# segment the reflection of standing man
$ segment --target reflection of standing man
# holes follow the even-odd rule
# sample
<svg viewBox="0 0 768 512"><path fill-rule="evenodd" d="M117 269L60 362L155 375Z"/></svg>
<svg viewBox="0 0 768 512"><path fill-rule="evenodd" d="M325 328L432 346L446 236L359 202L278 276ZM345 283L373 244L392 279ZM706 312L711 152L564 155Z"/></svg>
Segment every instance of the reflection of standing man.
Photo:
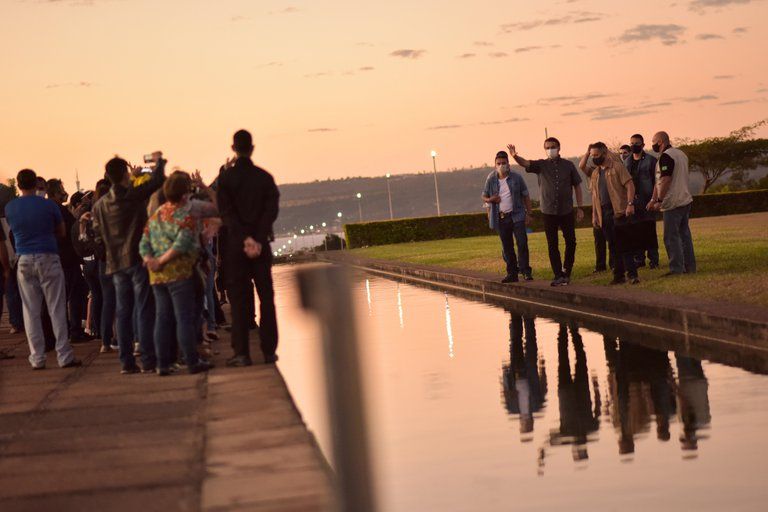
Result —
<svg viewBox="0 0 768 512"><path fill-rule="evenodd" d="M560 426L559 433L553 434L553 438L557 441L552 444L567 443L575 444L574 459L585 459L589 457L584 446L587 442L589 434L598 430L600 412L599 407L593 409L589 385L587 361L582 339L576 324L569 325L574 351L576 357L574 375L571 374L568 346L568 328L565 323L560 323L558 337L558 394L560 413ZM596 392L595 401L599 402L599 397Z"/></svg>
<svg viewBox="0 0 768 512"><path fill-rule="evenodd" d="M678 372L678 415L684 427L680 437L681 446L682 450L698 450L697 430L708 427L711 420L710 409L708 399L708 383L703 371L701 362L695 359L675 354Z"/></svg>
<svg viewBox="0 0 768 512"><path fill-rule="evenodd" d="M510 414L520 414L520 433L524 434L532 432L534 423L533 414L541 410L543 406L546 394L546 378L543 365L539 369L538 358L538 351L535 327L535 319L510 312L510 364L503 366L503 389L506 408ZM523 333L525 333L525 347L523 343Z"/></svg>
<svg viewBox="0 0 768 512"><path fill-rule="evenodd" d="M510 154L518 164L525 168L527 172L538 174L541 180L541 210L543 215L550 262L554 275L552 286L568 285L575 259L576 240L575 231L575 222L580 222L583 218L582 203L581 178L572 161L560 157L560 142L554 137L545 139L544 146L548 159L528 161L517 154L514 144L508 146ZM562 231L565 242L565 260L561 259L558 238L558 230ZM574 191L578 207L575 211L575 220L574 217L573 197Z"/></svg>

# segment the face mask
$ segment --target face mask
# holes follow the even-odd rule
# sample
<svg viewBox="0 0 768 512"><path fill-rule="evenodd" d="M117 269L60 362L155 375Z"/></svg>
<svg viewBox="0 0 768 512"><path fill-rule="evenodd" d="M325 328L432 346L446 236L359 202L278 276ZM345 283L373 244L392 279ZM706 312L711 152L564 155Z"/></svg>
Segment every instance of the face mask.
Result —
<svg viewBox="0 0 768 512"><path fill-rule="evenodd" d="M593 162L596 166L600 166L604 164L605 162L605 156L601 156L597 157L593 157Z"/></svg>
<svg viewBox="0 0 768 512"><path fill-rule="evenodd" d="M44 197L46 196L46 192L45 191L37 190L35 194L39 197Z"/></svg>
<svg viewBox="0 0 768 512"><path fill-rule="evenodd" d="M633 144L632 146L631 144L631 149L632 153L636 154L640 154L643 150L643 146L638 144Z"/></svg>
<svg viewBox="0 0 768 512"><path fill-rule="evenodd" d="M553 159L557 158L559 154L559 149L557 148L548 148L550 149L546 149L546 151L548 158Z"/></svg>
<svg viewBox="0 0 768 512"><path fill-rule="evenodd" d="M657 153L659 153L661 149L660 144L653 144L652 147L653 151Z"/></svg>
<svg viewBox="0 0 768 512"><path fill-rule="evenodd" d="M501 174L505 175L505 174L509 173L510 169L510 166L507 164L504 164L497 166L497 171Z"/></svg>

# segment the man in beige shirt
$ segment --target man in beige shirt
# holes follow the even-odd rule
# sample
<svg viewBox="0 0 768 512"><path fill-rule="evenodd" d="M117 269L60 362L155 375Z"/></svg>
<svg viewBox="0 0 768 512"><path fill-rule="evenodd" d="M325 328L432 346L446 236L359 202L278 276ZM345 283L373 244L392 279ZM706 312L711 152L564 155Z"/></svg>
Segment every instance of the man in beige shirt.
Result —
<svg viewBox="0 0 768 512"><path fill-rule="evenodd" d="M632 178L618 155L609 151L604 143L598 142L591 145L588 155L583 156L592 160L595 170L590 176L592 200L592 215L594 227L602 229L612 254L616 255L614 263L614 278L611 284L622 284L628 280L633 284L639 283L636 264L633 257L632 246L632 222L635 212L634 204L635 188Z"/></svg>

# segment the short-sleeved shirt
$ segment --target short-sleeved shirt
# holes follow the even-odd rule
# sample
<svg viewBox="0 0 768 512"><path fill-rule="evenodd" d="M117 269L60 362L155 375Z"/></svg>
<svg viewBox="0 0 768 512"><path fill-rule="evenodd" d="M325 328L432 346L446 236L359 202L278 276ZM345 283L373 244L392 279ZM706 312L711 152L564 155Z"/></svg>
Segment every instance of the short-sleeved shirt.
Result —
<svg viewBox="0 0 768 512"><path fill-rule="evenodd" d="M596 172L599 172L598 183L600 203L602 208L612 208L611 202L606 179L605 176L606 170L601 168Z"/></svg>
<svg viewBox="0 0 768 512"><path fill-rule="evenodd" d="M555 159L532 160L527 171L533 173L539 174L541 190L541 210L543 214L560 216L569 214L573 212L573 187L580 185L582 180L573 162L559 157Z"/></svg>
<svg viewBox="0 0 768 512"><path fill-rule="evenodd" d="M139 251L142 258L148 256L158 258L170 249L174 249L181 254L169 262L158 272L149 271L150 284L163 284L188 279L193 276L194 266L199 255L199 242L198 219L193 216L191 212L190 204L181 205L170 203L165 203L157 209L153 215L149 218L139 245Z"/></svg>
<svg viewBox="0 0 768 512"><path fill-rule="evenodd" d="M521 222L525 220L526 212L524 205L524 198L530 195L522 175L515 172L510 172L504 180L509 190L512 202L512 206L511 210L503 213L511 213L511 218L513 222ZM490 197L501 193L500 181L497 173L494 169L487 177L483 190L483 195ZM499 216L501 209L499 203L490 203L489 222L489 227L495 230L499 230Z"/></svg>
<svg viewBox="0 0 768 512"><path fill-rule="evenodd" d="M15 250L18 255L43 254L58 254L58 246L55 234L56 228L63 220L59 206L51 200L31 195L33 196L22 196L13 200L6 205L6 216L10 229L14 236Z"/></svg>

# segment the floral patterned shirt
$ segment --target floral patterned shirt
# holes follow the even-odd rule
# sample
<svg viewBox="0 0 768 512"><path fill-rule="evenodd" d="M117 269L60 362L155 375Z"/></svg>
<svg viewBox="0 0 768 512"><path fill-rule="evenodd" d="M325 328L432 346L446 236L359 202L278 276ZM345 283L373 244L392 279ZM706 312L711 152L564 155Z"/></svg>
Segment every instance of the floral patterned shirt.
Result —
<svg viewBox="0 0 768 512"><path fill-rule="evenodd" d="M158 208L148 221L144 230L139 249L142 258L149 256L157 258L161 256L168 250L172 248L181 254L169 262L158 272L149 272L150 284L163 284L188 279L193 276L194 266L199 255L199 218L193 214L193 205L189 202L182 205L167 202Z"/></svg>

